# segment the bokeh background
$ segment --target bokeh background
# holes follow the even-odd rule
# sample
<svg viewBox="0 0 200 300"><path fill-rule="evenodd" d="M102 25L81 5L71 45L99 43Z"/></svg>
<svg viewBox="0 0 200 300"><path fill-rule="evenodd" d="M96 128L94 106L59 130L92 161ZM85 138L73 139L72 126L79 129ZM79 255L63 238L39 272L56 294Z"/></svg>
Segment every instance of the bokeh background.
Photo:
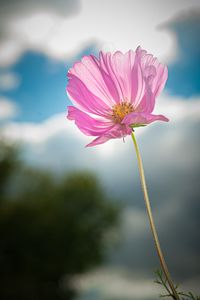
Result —
<svg viewBox="0 0 200 300"><path fill-rule="evenodd" d="M83 148L91 139L81 134L73 124L66 120L66 108L70 103L65 92L67 81L67 70L84 55L93 53L97 56L99 50L110 51L135 49L139 44L169 66L169 78L164 91L157 101L156 111L167 116L170 120L168 124L158 122L136 132L143 157L153 210L161 242L173 278L185 291L189 289L200 294L200 203L199 199L200 157L200 0L147 1L121 0L37 0L0 0L0 7L0 205L0 299L64 299L89 300L133 299L149 300L158 299L159 289L153 282L158 263L147 220L141 191L135 154L130 138L110 141L103 145L93 148Z"/></svg>

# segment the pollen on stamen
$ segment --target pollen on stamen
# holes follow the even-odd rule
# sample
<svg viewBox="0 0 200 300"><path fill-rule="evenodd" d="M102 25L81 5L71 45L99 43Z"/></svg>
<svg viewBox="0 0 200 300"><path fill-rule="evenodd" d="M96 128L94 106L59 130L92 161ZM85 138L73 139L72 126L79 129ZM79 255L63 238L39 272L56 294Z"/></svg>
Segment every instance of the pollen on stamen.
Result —
<svg viewBox="0 0 200 300"><path fill-rule="evenodd" d="M127 114L128 114L134 111L132 104L128 102L123 102L118 104L117 104L113 106L112 111L112 118L115 123L121 123L121 122Z"/></svg>

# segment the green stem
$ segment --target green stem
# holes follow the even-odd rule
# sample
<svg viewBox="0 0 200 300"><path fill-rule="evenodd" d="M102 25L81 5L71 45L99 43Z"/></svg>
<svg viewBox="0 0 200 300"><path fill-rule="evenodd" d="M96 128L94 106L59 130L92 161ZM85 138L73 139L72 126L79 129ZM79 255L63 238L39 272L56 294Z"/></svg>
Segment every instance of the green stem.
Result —
<svg viewBox="0 0 200 300"><path fill-rule="evenodd" d="M172 280L166 263L161 249L160 244L155 226L153 217L150 203L148 195L147 189L144 172L142 160L141 158L139 148L134 134L132 131L132 138L135 148L137 158L142 188L144 194L144 198L147 212L150 224L151 229L153 236L157 252L160 262L162 268L167 280L172 292L174 300L180 300L180 299L177 292L175 288Z"/></svg>

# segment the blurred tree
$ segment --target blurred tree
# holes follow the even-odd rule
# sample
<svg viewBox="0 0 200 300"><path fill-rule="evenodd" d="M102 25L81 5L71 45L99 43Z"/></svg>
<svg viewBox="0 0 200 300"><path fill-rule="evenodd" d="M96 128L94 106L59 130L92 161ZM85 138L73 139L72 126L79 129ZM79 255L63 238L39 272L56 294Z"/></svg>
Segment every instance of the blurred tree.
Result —
<svg viewBox="0 0 200 300"><path fill-rule="evenodd" d="M5 189L7 182L11 175L15 170L19 162L18 162L16 154L17 154L17 149L4 142L0 141L0 200L1 200L5 191Z"/></svg>
<svg viewBox="0 0 200 300"><path fill-rule="evenodd" d="M43 300L72 299L75 292L71 283L73 276L86 271L102 261L105 248L105 239L107 231L117 222L118 210L111 202L106 200L97 180L93 175L83 173L74 175L55 181L52 176L41 171L28 169L19 166L15 175L13 175L16 158L15 150L9 154L6 150L1 157L1 188L5 188L7 182L6 190L14 188L15 193L6 194L7 200L1 201L0 210L0 300ZM8 173L12 178L12 182L8 180Z"/></svg>

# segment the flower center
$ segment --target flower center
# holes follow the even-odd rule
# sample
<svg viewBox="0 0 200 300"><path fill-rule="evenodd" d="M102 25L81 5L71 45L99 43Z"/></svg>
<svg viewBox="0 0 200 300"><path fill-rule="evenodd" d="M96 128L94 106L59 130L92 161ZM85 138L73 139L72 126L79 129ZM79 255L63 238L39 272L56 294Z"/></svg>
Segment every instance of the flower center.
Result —
<svg viewBox="0 0 200 300"><path fill-rule="evenodd" d="M127 114L128 114L134 111L132 104L128 102L122 102L122 103L114 105L112 109L112 118L115 123L121 123L121 122Z"/></svg>

